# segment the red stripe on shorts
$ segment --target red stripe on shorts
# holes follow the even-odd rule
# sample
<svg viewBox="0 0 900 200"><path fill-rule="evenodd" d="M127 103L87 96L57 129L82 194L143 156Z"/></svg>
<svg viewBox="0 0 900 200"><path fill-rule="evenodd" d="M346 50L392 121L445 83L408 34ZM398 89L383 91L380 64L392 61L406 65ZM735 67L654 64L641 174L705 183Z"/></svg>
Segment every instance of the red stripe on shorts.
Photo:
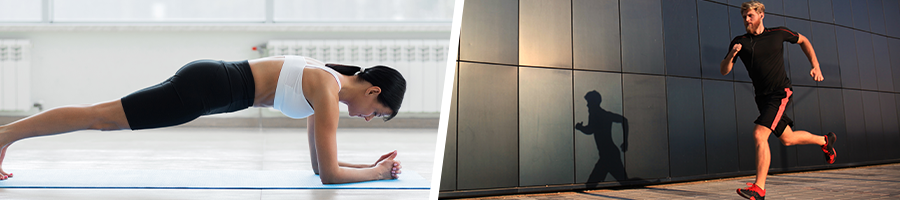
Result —
<svg viewBox="0 0 900 200"><path fill-rule="evenodd" d="M773 121L772 126L771 124L770 129L774 131L778 122L779 122L782 117L784 111L787 103L788 103L789 99L789 98L792 94L792 92L789 88L785 88L786 96L786 97L781 100L781 104L774 120Z"/></svg>

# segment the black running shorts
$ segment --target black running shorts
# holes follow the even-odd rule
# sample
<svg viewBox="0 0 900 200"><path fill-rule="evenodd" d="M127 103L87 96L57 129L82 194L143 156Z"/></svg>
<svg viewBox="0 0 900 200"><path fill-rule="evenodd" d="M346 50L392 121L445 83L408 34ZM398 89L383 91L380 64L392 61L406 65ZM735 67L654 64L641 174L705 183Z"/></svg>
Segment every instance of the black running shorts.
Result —
<svg viewBox="0 0 900 200"><path fill-rule="evenodd" d="M232 112L248 108L253 105L255 90L254 80L248 61L240 61L232 62L208 60L199 60L188 63L176 72L173 76L159 84L137 91L126 96L121 99L128 122L132 130L155 128L179 125L193 120L203 115Z"/></svg>
<svg viewBox="0 0 900 200"><path fill-rule="evenodd" d="M793 121L785 115L785 110L791 99L792 93L792 88L784 88L784 90L772 92L768 94L762 94L764 95L757 94L755 98L760 115L753 123L758 124L768 128L773 131L776 136L780 137L788 125L789 126L793 126Z"/></svg>

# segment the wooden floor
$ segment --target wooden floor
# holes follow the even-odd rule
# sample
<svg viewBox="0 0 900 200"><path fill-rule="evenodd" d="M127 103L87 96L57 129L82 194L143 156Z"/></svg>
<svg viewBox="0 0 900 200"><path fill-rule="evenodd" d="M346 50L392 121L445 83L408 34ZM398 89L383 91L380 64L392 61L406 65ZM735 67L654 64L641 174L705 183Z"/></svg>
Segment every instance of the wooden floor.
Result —
<svg viewBox="0 0 900 200"><path fill-rule="evenodd" d="M305 129L243 128L177 128L151 130L102 132L98 131L86 131L22 140L10 147L3 165L6 171L15 173L15 169L124 169L229 170L311 170ZM428 190L245 190L155 189L0 189L0 199L424 199L428 197ZM437 129L340 129L337 135L340 161L355 163L372 163L381 155L396 149L400 153L396 159L403 163L404 169L416 171L426 179L431 180Z"/></svg>

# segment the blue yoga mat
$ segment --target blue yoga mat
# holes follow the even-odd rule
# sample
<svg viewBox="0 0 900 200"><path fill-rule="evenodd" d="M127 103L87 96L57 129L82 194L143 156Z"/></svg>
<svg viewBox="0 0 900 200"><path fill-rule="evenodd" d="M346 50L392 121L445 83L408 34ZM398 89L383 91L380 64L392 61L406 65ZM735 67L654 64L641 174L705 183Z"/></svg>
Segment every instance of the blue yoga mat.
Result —
<svg viewBox="0 0 900 200"><path fill-rule="evenodd" d="M429 189L431 183L413 171L404 170L399 179L372 181L356 183L324 185L312 171L270 171L238 170L76 170L68 169L26 170L8 170L14 173L14 177L9 179L0 181L0 188L110 188L133 189Z"/></svg>

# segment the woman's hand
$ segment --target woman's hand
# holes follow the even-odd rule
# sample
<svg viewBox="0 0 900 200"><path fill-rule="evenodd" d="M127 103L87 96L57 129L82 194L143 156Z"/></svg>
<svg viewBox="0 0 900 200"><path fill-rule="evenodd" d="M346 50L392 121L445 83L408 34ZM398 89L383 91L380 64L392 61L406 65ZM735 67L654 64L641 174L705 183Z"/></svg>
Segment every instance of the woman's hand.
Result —
<svg viewBox="0 0 900 200"><path fill-rule="evenodd" d="M397 150L394 150L394 151L387 153L383 155L378 159L377 159L375 163L367 167L373 167L377 166L378 163L386 159L392 155L397 153Z"/></svg>
<svg viewBox="0 0 900 200"><path fill-rule="evenodd" d="M383 155L376 163L374 168L378 171L380 180L389 179L394 179L398 178L401 171L402 166L401 166L399 161L393 160L398 154L396 150L388 154Z"/></svg>

